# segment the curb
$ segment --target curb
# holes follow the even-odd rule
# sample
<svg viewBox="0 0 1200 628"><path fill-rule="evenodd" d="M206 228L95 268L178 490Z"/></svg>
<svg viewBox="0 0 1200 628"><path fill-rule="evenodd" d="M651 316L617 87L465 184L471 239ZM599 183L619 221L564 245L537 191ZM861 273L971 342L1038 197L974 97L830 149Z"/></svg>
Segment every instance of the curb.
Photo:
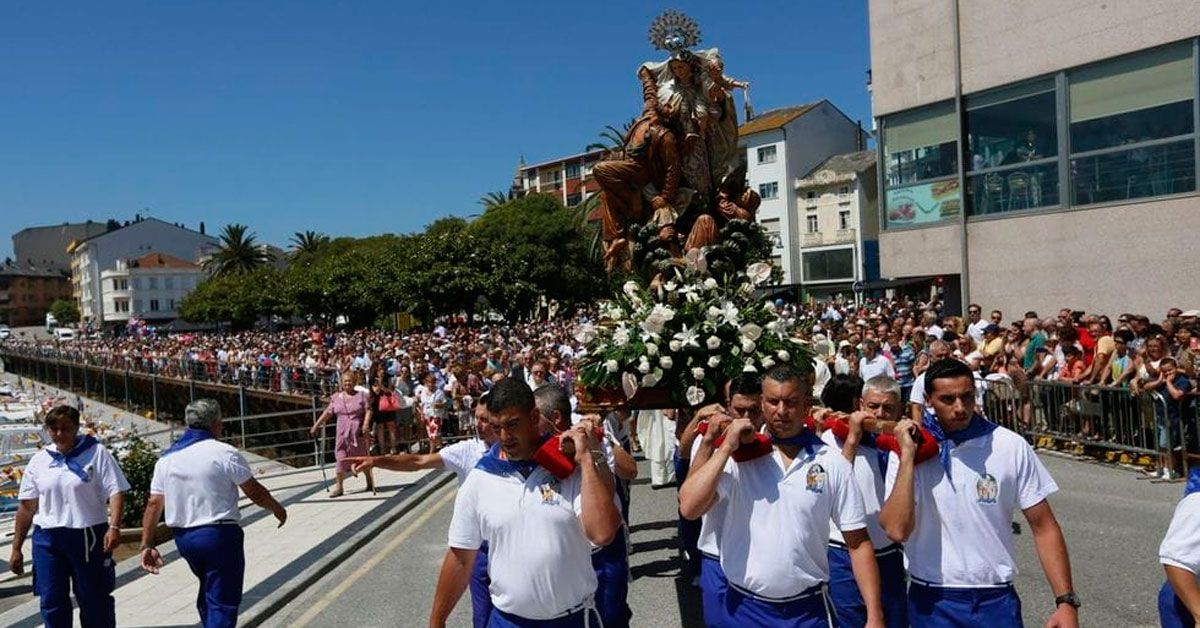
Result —
<svg viewBox="0 0 1200 628"><path fill-rule="evenodd" d="M413 490L398 494L374 510L387 510L381 517L371 519L372 512L366 514L349 527L355 530L350 536L326 551L320 545L312 551L320 551L320 555L301 571L286 578L286 583L273 589L271 593L254 602L240 613L238 625L247 628L259 626L283 609L286 605L331 571L346 558L363 547L388 527L408 514L453 480L454 474L442 471L434 471L424 476L412 486ZM365 520L371 520L359 526Z"/></svg>

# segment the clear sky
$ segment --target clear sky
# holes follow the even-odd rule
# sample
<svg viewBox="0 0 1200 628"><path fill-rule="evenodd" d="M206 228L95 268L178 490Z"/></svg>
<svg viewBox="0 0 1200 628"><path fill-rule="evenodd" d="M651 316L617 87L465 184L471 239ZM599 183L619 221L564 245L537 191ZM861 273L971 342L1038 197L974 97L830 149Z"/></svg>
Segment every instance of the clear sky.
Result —
<svg viewBox="0 0 1200 628"><path fill-rule="evenodd" d="M752 81L751 99L758 111L826 98L869 128L870 111L865 82L869 61L865 1L789 0L674 3L597 0L581 2L435 2L296 0L270 2L115 0L108 2L5 2L0 11L0 258L11 254L11 234L27 226L86 220L130 219L136 211L195 228L203 220L212 234L229 221L247 223L265 241L283 246L294 231L313 229L337 236L416 231L439 216L476 214L482 194L508 188L520 155L531 163L581 151L607 123L618 126L640 111L640 90L634 74L639 62L664 56L647 43L648 24L664 8L681 8L700 22L704 47L719 46L731 76Z"/></svg>

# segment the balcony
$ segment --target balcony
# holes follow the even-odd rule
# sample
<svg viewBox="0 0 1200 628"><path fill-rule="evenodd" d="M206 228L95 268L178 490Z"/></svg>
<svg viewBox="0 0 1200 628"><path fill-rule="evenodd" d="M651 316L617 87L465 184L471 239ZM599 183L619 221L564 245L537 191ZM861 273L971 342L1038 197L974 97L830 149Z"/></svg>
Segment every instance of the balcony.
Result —
<svg viewBox="0 0 1200 628"><path fill-rule="evenodd" d="M812 232L803 234L803 241L802 246L809 247L821 246L823 243L823 234L820 232Z"/></svg>
<svg viewBox="0 0 1200 628"><path fill-rule="evenodd" d="M856 238L856 230L852 228L846 229L838 229L834 235L834 243L841 243L854 242Z"/></svg>

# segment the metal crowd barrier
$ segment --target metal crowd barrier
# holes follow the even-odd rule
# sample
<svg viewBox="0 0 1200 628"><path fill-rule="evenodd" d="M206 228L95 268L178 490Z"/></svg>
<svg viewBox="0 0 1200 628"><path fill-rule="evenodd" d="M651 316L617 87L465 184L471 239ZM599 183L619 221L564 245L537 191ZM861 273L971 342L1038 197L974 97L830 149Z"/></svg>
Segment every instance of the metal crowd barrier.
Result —
<svg viewBox="0 0 1200 628"><path fill-rule="evenodd" d="M1135 397L1129 388L1074 384L1048 380L1033 380L1017 386L1009 378L985 381L984 412L989 419L1036 442L1055 440L1073 443L1080 449L1093 448L1130 454L1131 458L1142 456L1171 456L1180 454L1185 475L1189 457L1200 457L1192 441L1196 433L1196 417L1182 415L1177 429L1166 429L1169 401L1157 391L1145 391ZM1160 431L1164 439L1160 442Z"/></svg>

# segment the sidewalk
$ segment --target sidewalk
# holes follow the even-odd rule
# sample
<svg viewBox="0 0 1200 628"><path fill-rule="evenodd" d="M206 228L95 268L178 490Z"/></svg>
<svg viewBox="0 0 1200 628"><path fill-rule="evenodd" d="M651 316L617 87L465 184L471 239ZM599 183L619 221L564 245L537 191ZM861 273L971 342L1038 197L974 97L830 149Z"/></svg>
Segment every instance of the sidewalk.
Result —
<svg viewBox="0 0 1200 628"><path fill-rule="evenodd" d="M241 499L246 552L245 592L239 625L252 626L262 622L345 557L368 542L425 497L453 479L452 475L440 472L400 473L376 470L377 495L362 492L363 478L347 480L347 494L334 500L327 497L319 468L313 467L265 475L258 478L288 509L288 523L280 529L271 514ZM116 598L117 623L121 626L175 626L199 624L195 604L197 581L170 542L159 546L166 565L156 577L142 572L136 557L118 563ZM41 625L37 599L29 595L27 602L0 614L1 626L28 627ZM28 595L28 574L19 586L8 573L8 582L0 581L0 585L15 585L8 593L19 592ZM31 561L28 541L24 550L27 564ZM332 480L332 464L326 471ZM0 550L7 557L7 545Z"/></svg>

